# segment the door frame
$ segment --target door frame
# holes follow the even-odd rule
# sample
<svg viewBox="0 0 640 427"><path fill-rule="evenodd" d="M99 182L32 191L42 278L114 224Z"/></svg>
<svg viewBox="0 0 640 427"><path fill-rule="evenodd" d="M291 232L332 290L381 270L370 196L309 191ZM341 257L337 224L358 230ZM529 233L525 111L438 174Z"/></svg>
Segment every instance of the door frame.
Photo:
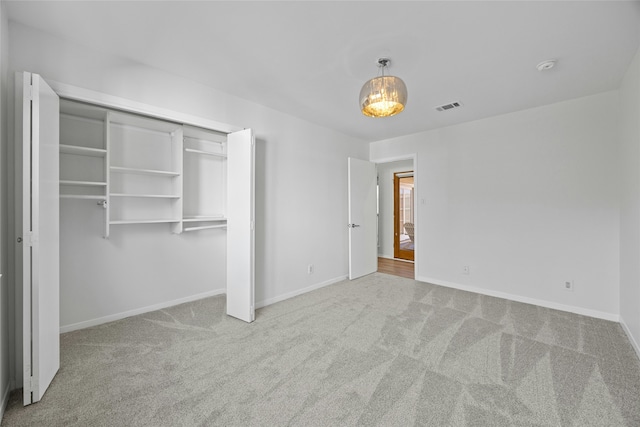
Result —
<svg viewBox="0 0 640 427"><path fill-rule="evenodd" d="M246 127L232 125L181 112L160 107L105 93L83 88L77 86L46 79L47 83L54 91L61 98L83 102L118 110L143 115L150 117L194 126L226 133L231 133L244 130Z"/></svg>
<svg viewBox="0 0 640 427"><path fill-rule="evenodd" d="M399 226L399 221L397 217L399 213L400 203L399 197L400 191L400 179L404 177L399 176L399 175L411 173L414 180L414 190L413 194L414 198L413 204L414 228L415 230L415 176L413 175L413 171L407 171L403 172L393 172L394 182L394 213L393 217L394 225L394 258L415 261L415 241L414 243L414 251L400 249L400 238L401 230ZM415 231L414 233L414 241L415 239Z"/></svg>
<svg viewBox="0 0 640 427"><path fill-rule="evenodd" d="M420 227L419 222L419 218L420 207L424 201L420 196L419 177L418 153L409 153L408 154L396 156L375 158L370 157L370 161L377 165L380 164L388 163L405 160L413 160L414 186L414 196L415 200L414 205L414 261L415 277L418 281L419 266L421 265L419 254L420 254L418 242L419 242L419 231Z"/></svg>

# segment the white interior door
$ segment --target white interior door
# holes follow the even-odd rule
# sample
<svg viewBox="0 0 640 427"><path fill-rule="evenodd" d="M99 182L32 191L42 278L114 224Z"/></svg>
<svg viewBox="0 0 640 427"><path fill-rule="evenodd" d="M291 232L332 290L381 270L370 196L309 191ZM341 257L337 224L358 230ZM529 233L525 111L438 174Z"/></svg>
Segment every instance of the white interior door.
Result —
<svg viewBox="0 0 640 427"><path fill-rule="evenodd" d="M253 133L251 129L241 131L229 134L227 140L227 314L250 323L255 319L254 286L255 279L254 266L254 238L255 232L254 183L255 143Z"/></svg>
<svg viewBox="0 0 640 427"><path fill-rule="evenodd" d="M351 280L377 271L377 176L375 164L364 160L348 158L348 209L349 221L348 225L349 235L349 276Z"/></svg>
<svg viewBox="0 0 640 427"><path fill-rule="evenodd" d="M22 293L23 385L25 405L40 401L60 366L59 315L59 98L39 75L23 72L16 75L17 108L16 119L17 151L21 157L21 173L17 180L21 197L21 227L19 231L21 251Z"/></svg>

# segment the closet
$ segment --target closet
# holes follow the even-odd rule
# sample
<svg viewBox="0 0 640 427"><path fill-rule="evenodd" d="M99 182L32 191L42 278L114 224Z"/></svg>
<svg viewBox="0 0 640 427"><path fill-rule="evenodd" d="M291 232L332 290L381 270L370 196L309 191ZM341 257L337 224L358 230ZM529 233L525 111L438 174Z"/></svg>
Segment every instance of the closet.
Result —
<svg viewBox="0 0 640 427"><path fill-rule="evenodd" d="M104 207L104 228L101 232L106 239L114 229L127 224L167 223L172 233L189 232L213 228L226 228L227 170L227 135L224 133L108 109L63 99L60 104L60 198L65 199L82 199L95 202Z"/></svg>
<svg viewBox="0 0 640 427"><path fill-rule="evenodd" d="M21 302L17 320L17 335L23 339L20 354L25 404L39 401L59 367L60 287L60 265L82 272L68 304L81 311L90 298L104 305L99 292L106 289L112 292L107 296L122 301L136 296L128 293L130 288L105 277L108 271L96 272L89 262L106 256L137 266L138 295L161 292L167 295L163 301L187 301L194 293L176 299L167 289L167 283L183 287L194 277L178 259L186 260L183 250L199 254L200 263L196 268L217 259L226 260L226 276L223 264L215 273L226 281L227 314L247 322L254 321L254 179L255 144L252 129L239 130L229 125L216 126L215 122L61 84L49 84L36 74L21 72L16 74L16 204L15 224L16 246L16 283L22 284ZM60 220L84 241L73 240L75 254L84 256L84 261L72 259L60 264ZM166 282L158 290L156 268L166 266L181 277ZM144 304L100 319L105 321L149 309L153 304ZM199 272L199 290L210 281ZM217 244L223 235L226 239L226 249ZM177 245L173 256L167 249L169 245ZM95 293L81 294L83 285ZM136 252L121 252L126 247L135 247ZM137 256L145 256L146 264L139 264ZM145 239L143 252L139 252L141 239ZM200 250L205 247L216 249L211 253ZM90 283L99 280L100 286ZM154 246L156 240L163 245Z"/></svg>

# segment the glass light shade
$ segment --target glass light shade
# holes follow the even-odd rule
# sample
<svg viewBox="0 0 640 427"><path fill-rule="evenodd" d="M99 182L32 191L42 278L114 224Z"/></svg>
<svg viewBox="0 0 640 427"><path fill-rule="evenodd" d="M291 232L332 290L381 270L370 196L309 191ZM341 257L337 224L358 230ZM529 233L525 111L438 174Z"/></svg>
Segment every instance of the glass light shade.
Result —
<svg viewBox="0 0 640 427"><path fill-rule="evenodd" d="M407 89L405 84L400 78L393 76L380 76L372 79L366 82L363 86L360 93L360 102L362 113L367 116L374 117L387 117L395 115L403 111L407 101Z"/></svg>

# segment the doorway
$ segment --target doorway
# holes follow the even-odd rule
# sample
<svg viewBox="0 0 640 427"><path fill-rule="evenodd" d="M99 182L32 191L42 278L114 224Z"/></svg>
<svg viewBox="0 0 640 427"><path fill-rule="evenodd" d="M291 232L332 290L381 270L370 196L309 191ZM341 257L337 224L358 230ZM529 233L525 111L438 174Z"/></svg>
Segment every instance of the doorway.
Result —
<svg viewBox="0 0 640 427"><path fill-rule="evenodd" d="M376 162L376 166L378 178L378 271L383 273L413 278L419 262L420 254L409 259L398 258L396 254L396 247L400 248L400 244L395 244L396 228L399 228L398 237L404 242L403 247L408 249L411 239L405 228L406 224L409 229L412 222L414 226L414 238L412 255L419 251L417 243L419 239L417 234L419 214L418 198L418 175L416 154L412 154L406 157L382 159ZM405 207L405 216L401 227L397 225L396 218L403 216L395 213L395 178L397 174L407 177L411 176L413 184L403 183L402 188L411 187L408 192L408 200Z"/></svg>
<svg viewBox="0 0 640 427"><path fill-rule="evenodd" d="M415 258L414 253L414 220L415 216L414 193L414 176L413 171L394 172L394 258L413 261Z"/></svg>

